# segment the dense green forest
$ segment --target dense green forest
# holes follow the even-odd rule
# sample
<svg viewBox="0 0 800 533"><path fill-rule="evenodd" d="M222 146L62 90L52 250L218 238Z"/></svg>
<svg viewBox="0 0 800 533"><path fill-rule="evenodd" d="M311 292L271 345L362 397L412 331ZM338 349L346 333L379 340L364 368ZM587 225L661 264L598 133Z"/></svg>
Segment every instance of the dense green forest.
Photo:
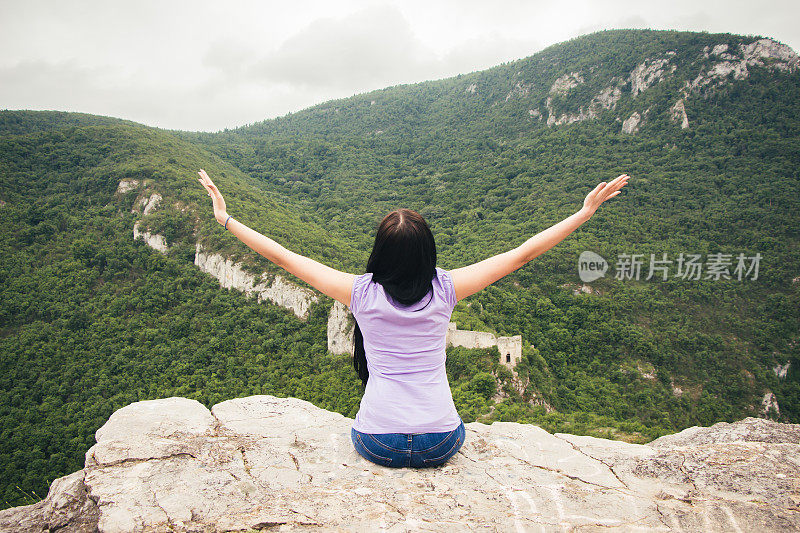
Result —
<svg viewBox="0 0 800 533"><path fill-rule="evenodd" d="M498 351L448 347L447 371L457 408L465 421L515 421L538 424L546 429L643 442L687 427L760 415L800 423L800 282L793 282L800 274L800 72L750 65L747 79L729 79L697 94L680 91L719 59L703 51L723 43L738 51L756 37L682 32L608 31L561 43L525 59L455 78L394 87L326 103L284 117L217 133L167 131L113 118L62 112L0 111L0 415L2 498L5 507L37 501L53 479L79 469L96 431L114 410L134 401L179 395L210 405L231 398L261 393L299 397L353 417L362 392L348 356L327 353L325 328L333 300L321 294L305 321L283 308L225 289L193 264L196 242L246 264L254 272L279 270L224 231L214 219L210 202L195 173L204 167L226 197L229 213L290 249L349 272L363 273L378 221L390 210L407 206L422 213L432 226L442 268L455 268L507 250L577 210L594 185L624 172L633 177L625 190L559 246L456 306L453 317L459 328L523 336L523 359L513 374L498 363ZM757 279L682 279L674 274L645 280L650 255L675 259L681 254L761 254ZM619 254L644 254L641 279L616 279L611 273L591 283L592 294L577 293L579 254L591 249L614 264ZM595 118L548 126L546 116L585 112L595 94L610 86L620 87L620 98ZM676 67L636 96L626 78L633 69L657 57ZM166 256L131 238L134 222L165 237L171 246ZM153 191L164 197L156 210L143 218L132 208ZM550 92L555 79L578 72L584 81L562 94ZM684 130L671 117L670 108L682 97L690 125ZM621 123L636 111L644 117L636 134L621 133ZM762 397L772 391L781 410L762 414ZM140 186L120 194L116 188L121 180L139 180ZM781 379L773 368L788 363L788 373Z"/></svg>

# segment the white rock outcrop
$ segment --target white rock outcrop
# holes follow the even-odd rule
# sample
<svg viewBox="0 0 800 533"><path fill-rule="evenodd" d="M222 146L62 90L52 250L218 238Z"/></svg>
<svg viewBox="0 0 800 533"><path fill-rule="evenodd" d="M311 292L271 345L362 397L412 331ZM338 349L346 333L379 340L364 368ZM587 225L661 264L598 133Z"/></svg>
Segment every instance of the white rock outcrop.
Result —
<svg viewBox="0 0 800 533"><path fill-rule="evenodd" d="M503 422L466 424L466 439L460 450L445 466L422 470L385 468L364 460L354 450L349 436L352 420L293 398L254 396L220 402L209 410L197 401L176 397L132 403L115 412L96 434L97 443L87 451L84 469L54 481L45 501L0 512L0 531L97 531L109 533L139 531L211 532L260 530L333 531L608 531L784 531L800 529L797 492L800 485L800 426L750 418L737 422L690 428L643 445L561 433L551 434L533 425Z"/></svg>
<svg viewBox="0 0 800 533"><path fill-rule="evenodd" d="M687 116L683 99L679 99L670 109L670 117L673 122L680 123L682 129L687 129L689 126L688 116Z"/></svg>
<svg viewBox="0 0 800 533"><path fill-rule="evenodd" d="M144 208L142 214L147 215L152 212L155 208L159 206L162 199L161 195L157 193L153 193L147 200L144 204Z"/></svg>
<svg viewBox="0 0 800 533"><path fill-rule="evenodd" d="M785 379L791 364L791 361L790 361L783 365L777 364L773 369L773 370L777 378Z"/></svg>
<svg viewBox="0 0 800 533"><path fill-rule="evenodd" d="M748 65L768 66L768 68L783 71L793 71L800 67L800 57L792 48L771 39L765 38L753 42L747 45L740 45L741 55Z"/></svg>
<svg viewBox="0 0 800 533"><path fill-rule="evenodd" d="M573 295L586 294L591 294L598 293L600 292L594 289L589 285L584 283L578 288L573 290Z"/></svg>
<svg viewBox="0 0 800 533"><path fill-rule="evenodd" d="M654 58L652 59L647 59L632 70L629 76L629 81L631 85L631 93L633 98L656 83L664 79L666 74L674 72L677 69L675 65L668 66L670 58Z"/></svg>
<svg viewBox="0 0 800 533"><path fill-rule="evenodd" d="M142 196L131 210L131 213L137 213L141 209L142 216L146 216L155 210L160 204L163 198L159 193L155 192L148 196Z"/></svg>
<svg viewBox="0 0 800 533"><path fill-rule="evenodd" d="M327 326L327 349L330 353L339 354L354 354L353 336L354 332L354 322L352 315L347 307L339 301L335 301L330 311Z"/></svg>
<svg viewBox="0 0 800 533"><path fill-rule="evenodd" d="M140 181L135 179L122 179L118 184L116 191L116 193L123 194L131 190L138 188L140 184Z"/></svg>
<svg viewBox="0 0 800 533"><path fill-rule="evenodd" d="M226 258L219 254L205 252L201 245L197 242L194 264L204 271L218 279L222 287L237 289L249 295L255 294L260 302L266 299L291 310L301 319L307 318L311 304L318 301L318 297L312 290L297 286L279 275L275 275L271 283L267 281L269 276L264 272L259 280L253 275L243 270L240 264Z"/></svg>
<svg viewBox="0 0 800 533"><path fill-rule="evenodd" d="M714 55L718 56L724 54L731 55L727 53L729 45L724 43L715 45L710 52L710 55ZM705 46L704 51L706 51L706 57L708 57L709 53L707 50L709 48Z"/></svg>
<svg viewBox="0 0 800 533"><path fill-rule="evenodd" d="M595 294L600 295L603 293L598 289L592 287L586 283L579 284L566 283L559 285L559 287L571 290L574 296L578 296L582 294Z"/></svg>
<svg viewBox="0 0 800 533"><path fill-rule="evenodd" d="M548 112L547 126L567 124L598 118L603 111L613 109L622 95L621 81L617 79L616 84L605 88L592 98L588 105L580 107L578 113L563 113L559 115L553 104L553 96L563 96L571 89L584 81L579 73L570 73L557 79L551 88L545 106Z"/></svg>
<svg viewBox="0 0 800 533"><path fill-rule="evenodd" d="M159 234L155 234L145 231L139 231L139 225L141 221L137 220L134 224L133 229L133 236L134 240L141 238L150 247L164 254L168 252L169 247L165 237Z"/></svg>
<svg viewBox="0 0 800 533"><path fill-rule="evenodd" d="M584 83L584 77L578 72L574 72L563 75L556 79L549 90L549 94L563 96L573 88L583 83Z"/></svg>
<svg viewBox="0 0 800 533"><path fill-rule="evenodd" d="M788 46L777 42L771 39L760 39L745 45L740 44L737 50L730 50L727 44L714 46L710 53L705 47L703 57L708 58L712 56L719 61L715 63L707 70L700 73L692 82L687 82L683 90L684 95L703 92L726 83L730 75L736 80L742 80L749 76L749 67L756 66L786 72L793 72L800 67L800 56Z"/></svg>
<svg viewBox="0 0 800 533"><path fill-rule="evenodd" d="M594 97L589 106L590 109L595 108L600 110L605 109L613 109L617 101L621 98L622 92L619 86L609 86L604 89Z"/></svg>
<svg viewBox="0 0 800 533"><path fill-rule="evenodd" d="M628 119L624 120L622 125L621 132L627 134L633 134L638 132L640 123L642 118L638 112L634 112Z"/></svg>
<svg viewBox="0 0 800 533"><path fill-rule="evenodd" d="M521 98L525 97L529 95L532 88L532 86L523 82L517 82L511 90L506 96L505 101L507 101L512 98Z"/></svg>
<svg viewBox="0 0 800 533"><path fill-rule="evenodd" d="M776 396L775 397L774 393L768 390L764 395L762 402L761 416L767 416L773 413L777 416L780 416L780 411Z"/></svg>
<svg viewBox="0 0 800 533"><path fill-rule="evenodd" d="M133 236L135 240L140 238L144 240L147 245L160 252L166 254L169 248L166 239L163 235L139 231L140 219L134 223L133 230ZM162 200L162 196L159 193L155 192L148 196L141 197L131 210L131 213L136 213L143 208L141 215L146 216L159 206ZM122 180L117 189L119 193L121 187L125 192L139 186L138 180Z"/></svg>

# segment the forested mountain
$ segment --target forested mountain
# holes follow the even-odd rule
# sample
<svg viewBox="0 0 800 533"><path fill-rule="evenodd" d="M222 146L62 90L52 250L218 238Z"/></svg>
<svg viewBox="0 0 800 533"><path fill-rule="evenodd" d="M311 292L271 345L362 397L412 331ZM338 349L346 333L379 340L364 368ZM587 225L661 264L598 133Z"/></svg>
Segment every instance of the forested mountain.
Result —
<svg viewBox="0 0 800 533"><path fill-rule="evenodd" d="M0 273L0 423L4 504L17 505L43 495L51 479L79 469L96 430L115 409L133 401L175 395L198 399L208 406L227 398L262 393L296 396L353 416L362 392L347 357L326 353L326 324L332 300L321 295L305 322L283 308L227 291L192 264L196 242L259 270L278 271L225 232L213 219L210 200L196 179L196 169L205 168L225 196L229 213L293 250L354 274L363 272L378 220L397 206L419 210L432 225L442 268L455 268L508 249L577 210L591 187L624 172L632 176L629 185L565 242L457 306L453 318L459 328L523 336L524 356L514 376L496 363L497 351L448 348L448 371L457 407L465 420L533 422L552 429L642 441L689 426L758 415L800 422L800 279L800 234L800 75L797 54L772 40L725 34L648 31L604 31L553 46L530 57L454 78L393 87L326 103L284 117L218 133L166 131L116 119L71 113L0 111ZM673 262L664 281L661 272L646 280L652 255L674 261L682 254L702 257L701 279L680 278ZM579 291L578 258L587 249L607 259L611 271ZM165 256L131 238L135 221L173 245ZM641 277L617 279L620 254L643 254ZM758 272L736 279L736 257L760 257ZM157 209L142 218L139 201L154 191L163 197ZM726 276L713 276L713 256L731 260ZM137 180L138 187L117 193L121 180Z"/></svg>

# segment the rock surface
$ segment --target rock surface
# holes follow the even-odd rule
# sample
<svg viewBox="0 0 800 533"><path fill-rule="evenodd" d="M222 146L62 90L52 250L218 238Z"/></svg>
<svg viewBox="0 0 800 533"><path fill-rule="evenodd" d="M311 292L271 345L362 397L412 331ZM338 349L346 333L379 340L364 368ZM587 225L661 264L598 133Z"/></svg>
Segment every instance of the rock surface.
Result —
<svg viewBox="0 0 800 533"><path fill-rule="evenodd" d="M631 94L633 98L664 78L667 73L667 66L670 60L669 58L656 58L647 60L639 65L630 73L629 78L631 86ZM675 71L676 67L672 65L668 72L671 73Z"/></svg>
<svg viewBox="0 0 800 533"><path fill-rule="evenodd" d="M594 97L585 108L582 105L577 113L564 113L559 116L554 107L552 97L548 97L545 105L548 111L548 116L547 123L548 127L555 125L570 124L576 122L598 118L603 110L613 109L620 98L622 94L621 89L617 86L611 86L604 89Z"/></svg>
<svg viewBox="0 0 800 533"><path fill-rule="evenodd" d="M507 101L512 98L522 98L527 96L531 93L532 86L523 82L517 82L510 92L506 96L505 100Z"/></svg>
<svg viewBox="0 0 800 533"><path fill-rule="evenodd" d="M352 420L297 399L255 396L221 402L209 410L194 400L174 398L137 402L116 411L96 434L97 443L86 454L85 469L54 481L45 501L0 512L0 528L4 531L192 531L275 530L308 531L468 531L604 531L611 527L626 531L783 531L800 529L800 426L753 418L701 428L691 428L644 445L566 434L551 434L535 426L515 423L468 424L465 444L447 465L429 470L391 469L368 463L353 450L349 434Z"/></svg>
<svg viewBox="0 0 800 533"><path fill-rule="evenodd" d="M704 47L690 66L693 78L683 79L683 86L676 91L677 102L669 109L669 118L683 129L690 128L685 105L687 99L700 95L708 97L718 88L734 80L743 80L749 77L752 68L757 67L779 72L792 73L800 69L800 57L788 46L765 37L733 48L724 43ZM569 72L555 79L549 89L544 106L547 112L546 125L550 127L575 123L598 118L606 111L615 109L617 103L629 89L630 97L634 100L644 92L677 75L686 76L678 70L676 51L668 50L656 57L647 58L622 77L615 77L610 80L610 84L578 108L577 112L564 112L560 99L568 99L575 96L574 88L592 81L591 69L587 72ZM523 98L532 94L533 85L518 82L506 96L506 102L513 97ZM625 122L623 133L637 133L636 117L632 114ZM544 119L544 111L529 109L530 117ZM617 117L620 121L625 117Z"/></svg>
<svg viewBox="0 0 800 533"><path fill-rule="evenodd" d="M139 230L139 225L141 221L135 221L133 228L133 236L134 240L142 238L148 246L164 254L168 252L169 247L167 243L166 238L162 235Z"/></svg>
<svg viewBox="0 0 800 533"><path fill-rule="evenodd" d="M122 179L118 184L116 191L116 193L123 194L131 190L138 188L140 181L135 179Z"/></svg>
<svg viewBox="0 0 800 533"><path fill-rule="evenodd" d="M354 353L354 341L353 337L355 322L348 308L340 302L335 301L330 311L327 326L327 348L329 352L336 354Z"/></svg>
<svg viewBox="0 0 800 533"><path fill-rule="evenodd" d="M638 112L634 112L630 117L623 122L621 129L622 133L628 134L632 134L637 133L639 129L639 125L641 121L641 116Z"/></svg>
<svg viewBox="0 0 800 533"><path fill-rule="evenodd" d="M764 395L762 402L762 407L761 411L762 415L766 416L772 413L776 416L780 416L780 410L778 402L776 397L773 392L767 390Z"/></svg>
<svg viewBox="0 0 800 533"><path fill-rule="evenodd" d="M552 95L560 95L562 96L566 94L573 88L583 83L584 83L584 77L578 72L573 72L564 75L556 79L552 85L549 92Z"/></svg>
<svg viewBox="0 0 800 533"><path fill-rule="evenodd" d="M747 78L750 74L748 67L755 66L785 72L793 72L800 68L800 57L788 46L771 39L760 39L745 45L740 45L738 50L731 50L726 44L714 46L710 51L705 47L703 56L708 59L713 57L715 61L708 70L702 72L691 82L687 82L683 90L684 94L699 93L726 83L731 76L735 80L741 80Z"/></svg>
<svg viewBox="0 0 800 533"><path fill-rule="evenodd" d="M605 88L592 98L588 104L580 107L578 113L563 113L559 115L553 104L553 96L566 96L572 88L584 83L584 79L580 73L574 72L562 76L555 80L549 91L545 106L548 112L547 126L567 124L598 118L604 110L614 109L617 102L622 96L622 90L623 80L615 79L616 84Z"/></svg>
<svg viewBox="0 0 800 533"><path fill-rule="evenodd" d="M682 129L687 129L689 125L688 117L686 113L684 101L683 99L679 99L670 109L670 117L673 122L680 123Z"/></svg>
<svg viewBox="0 0 800 533"><path fill-rule="evenodd" d="M785 379L789 370L792 361L790 361L783 365L777 364L773 369L776 376L781 379Z"/></svg>
<svg viewBox="0 0 800 533"><path fill-rule="evenodd" d="M270 284L267 280L268 276L264 272L259 280L254 275L243 270L242 265L220 255L205 251L198 241L196 248L194 264L201 270L210 274L219 280L221 287L237 289L249 295L255 294L259 302L267 299L281 306L292 310L298 318L306 320L311 304L319 300L313 290L298 286L279 275L275 275Z"/></svg>
<svg viewBox="0 0 800 533"><path fill-rule="evenodd" d="M144 216L148 215L156 209L160 204L162 200L162 196L158 193L154 193L147 197L142 197L139 203L139 205L143 207L142 214Z"/></svg>

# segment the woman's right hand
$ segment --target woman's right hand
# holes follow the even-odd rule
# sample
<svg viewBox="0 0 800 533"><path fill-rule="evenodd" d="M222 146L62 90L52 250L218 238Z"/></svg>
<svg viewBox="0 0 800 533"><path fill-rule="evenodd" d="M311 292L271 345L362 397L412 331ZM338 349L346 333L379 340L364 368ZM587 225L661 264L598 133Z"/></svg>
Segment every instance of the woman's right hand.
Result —
<svg viewBox="0 0 800 533"><path fill-rule="evenodd" d="M601 182L586 196L582 210L590 217L591 217L600 205L605 201L619 194L621 188L625 186L629 177L626 173L609 182Z"/></svg>
<svg viewBox="0 0 800 533"><path fill-rule="evenodd" d="M212 198L214 214L217 221L221 224L225 224L228 216L224 199L216 186L206 172L202 169L197 173L201 176L198 179L202 185L206 188L208 195Z"/></svg>

